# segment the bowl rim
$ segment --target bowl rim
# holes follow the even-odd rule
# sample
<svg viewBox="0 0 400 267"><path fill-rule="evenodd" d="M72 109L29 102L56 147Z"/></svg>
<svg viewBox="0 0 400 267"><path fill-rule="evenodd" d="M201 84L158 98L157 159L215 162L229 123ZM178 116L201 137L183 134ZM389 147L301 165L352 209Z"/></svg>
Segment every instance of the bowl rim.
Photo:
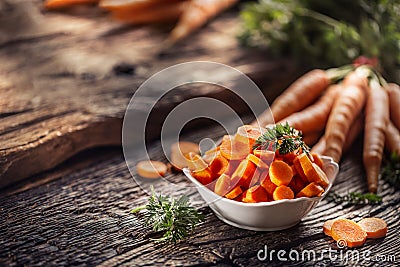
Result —
<svg viewBox="0 0 400 267"><path fill-rule="evenodd" d="M324 165L327 164L331 165L335 168L334 174L328 186L322 195L317 197L303 197L291 199L276 200L265 202L249 203L241 202L226 198L217 194L201 183L191 175L191 171L187 168L183 169L184 174L188 177L190 181L196 185L196 188L198 191L199 187L206 189L210 193L218 198L217 201L226 201L229 203L235 204L241 206L253 207L268 206L273 206L278 204L287 203L293 203L307 201L313 202L322 200L329 192L332 187L337 175L339 171L339 165L334 161L332 157L320 155L321 159L324 161Z"/></svg>

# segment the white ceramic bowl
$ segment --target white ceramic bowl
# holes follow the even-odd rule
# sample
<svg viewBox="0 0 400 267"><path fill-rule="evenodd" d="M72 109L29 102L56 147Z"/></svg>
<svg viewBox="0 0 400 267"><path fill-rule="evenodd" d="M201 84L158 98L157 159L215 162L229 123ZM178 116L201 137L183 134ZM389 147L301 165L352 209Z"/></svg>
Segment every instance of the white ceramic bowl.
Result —
<svg viewBox="0 0 400 267"><path fill-rule="evenodd" d="M218 218L227 223L236 227L250 230L263 231L274 231L289 228L299 223L303 217L307 215L327 194L330 190L339 170L338 164L329 157L321 156L324 163L323 169L327 175L330 183L323 194L319 197L308 198L304 197L288 200L281 200L268 202L254 203L245 203L232 200L219 196L196 180L187 168L183 170L186 176L195 184L198 191L202 197L214 212Z"/></svg>

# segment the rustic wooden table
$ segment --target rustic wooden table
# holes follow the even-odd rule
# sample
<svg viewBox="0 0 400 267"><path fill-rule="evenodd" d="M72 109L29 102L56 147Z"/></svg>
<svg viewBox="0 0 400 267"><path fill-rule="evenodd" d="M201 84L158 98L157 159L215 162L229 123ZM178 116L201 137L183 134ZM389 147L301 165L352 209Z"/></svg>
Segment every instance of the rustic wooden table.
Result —
<svg viewBox="0 0 400 267"><path fill-rule="evenodd" d="M172 50L159 56L158 45L166 36L169 28L129 27L111 22L107 15L92 8L75 10L69 13L47 13L40 9L40 1L8 1L0 6L0 178L0 261L0 265L130 265L249 266L266 265L343 265L347 262L338 253L334 259L322 251L337 248L335 242L322 234L321 227L325 220L343 216L356 220L366 216L381 217L387 221L390 231L385 239L369 240L362 248L341 251L359 251L360 261L349 259L351 265L396 265L400 257L398 250L400 225L399 214L400 200L398 192L381 180L379 194L383 196L383 203L375 206L345 206L324 200L299 224L291 229L274 232L257 232L238 229L221 222L204 203L194 189L189 186L170 193L177 196L185 194L191 197L194 205L206 215L206 220L186 239L176 244L156 243L150 239L159 236L143 225L143 217L129 213L130 209L145 203L148 196L134 181L126 166L120 147L121 123L126 106L135 89L148 77L167 66L191 60L211 60L237 67L252 77L264 90L267 99L271 100L299 74L289 62L275 62L257 52L239 47L235 37L239 24L235 12L224 14L201 31ZM343 195L350 191L364 192L366 188L361 158L361 142L358 142L341 163L341 169L332 191ZM204 95L218 98L232 104L233 100L223 89L206 86L202 86L194 90L180 90L174 97L167 99L156 106L156 114L165 114L178 103L193 96ZM281 262L275 257L271 262L258 260L257 253L266 246L271 250L299 251L314 250L318 255L317 261L299 261ZM182 138L196 142L204 137L217 138L225 133L218 127L200 128L187 132ZM162 159L160 145L155 134L149 137L149 150L151 158ZM190 185L182 174L170 174L167 179L182 185ZM157 134L162 116L152 116ZM168 184L164 181L158 181L156 187L168 191ZM246 108L238 106L236 112L245 113ZM362 252L371 252L368 259L362 256Z"/></svg>

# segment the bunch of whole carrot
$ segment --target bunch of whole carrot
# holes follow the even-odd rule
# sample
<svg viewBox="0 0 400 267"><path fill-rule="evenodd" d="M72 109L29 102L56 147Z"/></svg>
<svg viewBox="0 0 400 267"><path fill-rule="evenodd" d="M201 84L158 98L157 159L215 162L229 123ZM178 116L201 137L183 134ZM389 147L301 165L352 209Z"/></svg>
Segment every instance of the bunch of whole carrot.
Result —
<svg viewBox="0 0 400 267"><path fill-rule="evenodd" d="M167 41L167 45L171 45L176 42L184 38L208 22L212 18L220 13L224 10L234 5L239 0L46 0L44 4L45 8L49 10L58 10L77 5L90 4L97 4L102 8L110 11L113 18L120 21L132 24L144 24L174 22L179 21L172 31Z"/></svg>
<svg viewBox="0 0 400 267"><path fill-rule="evenodd" d="M313 145L312 152L330 156L338 163L341 159L343 152L350 148L354 141L364 128L364 136L363 159L367 177L369 192L377 192L379 174L385 145L388 151L400 154L400 87L396 84L387 84L372 66L364 65L362 66L345 66L341 68L325 70L316 69L307 73L296 81L274 101L271 107L273 119L268 111L261 115L258 122L262 125L267 125L275 122L279 123L287 122L293 127L303 132L304 140L308 145Z"/></svg>

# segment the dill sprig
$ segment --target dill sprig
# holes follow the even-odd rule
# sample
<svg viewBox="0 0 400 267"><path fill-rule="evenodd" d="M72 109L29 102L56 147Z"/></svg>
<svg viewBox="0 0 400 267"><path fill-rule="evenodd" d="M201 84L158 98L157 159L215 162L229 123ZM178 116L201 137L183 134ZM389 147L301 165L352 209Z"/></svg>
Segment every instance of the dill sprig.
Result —
<svg viewBox="0 0 400 267"><path fill-rule="evenodd" d="M253 146L253 149L270 150L276 151L278 150L280 154L284 155L296 150L300 149L304 152L309 152L309 147L303 142L302 137L302 133L292 127L287 123L285 124L277 124L270 128L262 135L257 139Z"/></svg>
<svg viewBox="0 0 400 267"><path fill-rule="evenodd" d="M395 153L392 153L389 159L386 159L383 168L382 167L381 177L385 180L391 185L397 189L400 189L400 156Z"/></svg>
<svg viewBox="0 0 400 267"><path fill-rule="evenodd" d="M349 194L345 195L341 195L332 192L328 194L326 199L331 202L333 202L339 204L343 204L344 206L355 205L377 205L382 203L382 197L373 193L365 193L365 194L354 192L350 192Z"/></svg>
<svg viewBox="0 0 400 267"><path fill-rule="evenodd" d="M152 226L153 232L164 232L163 237L154 240L159 241L176 242L187 236L200 222L204 221L204 217L202 213L198 212L194 207L190 206L190 202L188 196L182 196L177 199L166 196L156 194L153 187L152 192L147 204L134 209L130 212L135 213L141 210L146 210L145 217L145 225Z"/></svg>

